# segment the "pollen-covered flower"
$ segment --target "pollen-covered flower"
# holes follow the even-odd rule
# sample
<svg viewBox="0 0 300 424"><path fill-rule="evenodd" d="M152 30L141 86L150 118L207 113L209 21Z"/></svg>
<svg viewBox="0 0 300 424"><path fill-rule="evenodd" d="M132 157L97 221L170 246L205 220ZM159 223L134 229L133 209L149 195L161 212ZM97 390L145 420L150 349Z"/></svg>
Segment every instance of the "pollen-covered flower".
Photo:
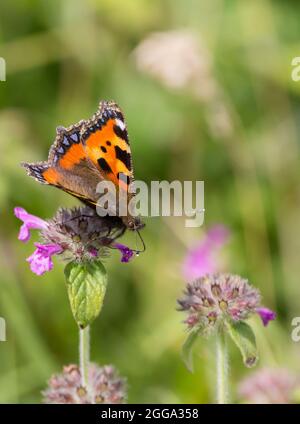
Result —
<svg viewBox="0 0 300 424"><path fill-rule="evenodd" d="M246 403L259 404L289 404L298 402L297 394L299 398L300 382L300 376L297 376L286 369L277 369L265 368L257 371L242 381L239 387L239 394L241 399Z"/></svg>
<svg viewBox="0 0 300 424"><path fill-rule="evenodd" d="M255 313L260 305L260 294L258 290L249 284L247 280L237 275L225 274L212 274L198 279L188 284L183 298L178 300L180 306L180 310L188 312L188 316L185 322L189 328L198 327L206 334L227 320L236 322L245 320Z"/></svg>
<svg viewBox="0 0 300 424"><path fill-rule="evenodd" d="M62 373L52 376L49 381L47 389L42 392L43 398L43 403L50 404L122 404L126 402L127 392L126 380L120 377L118 373L114 367L110 365L101 367L95 364L90 364L88 372L88 388L83 387L80 370L77 365L69 365L64 367Z"/></svg>
<svg viewBox="0 0 300 424"><path fill-rule="evenodd" d="M19 233L19 239L26 242L30 239L30 229L38 229L43 243L34 243L37 249L27 260L30 264L31 270L39 276L53 268L52 256L57 255L61 255L65 260L81 262L93 260L107 256L108 252L108 248L116 248L122 253L121 262L127 262L134 256L134 252L126 246L125 246L114 241L124 233L124 226L119 219L111 217L99 217L94 209L87 207L68 209L59 209L54 218L46 221L28 213L22 208L15 208L15 215L24 222Z"/></svg>

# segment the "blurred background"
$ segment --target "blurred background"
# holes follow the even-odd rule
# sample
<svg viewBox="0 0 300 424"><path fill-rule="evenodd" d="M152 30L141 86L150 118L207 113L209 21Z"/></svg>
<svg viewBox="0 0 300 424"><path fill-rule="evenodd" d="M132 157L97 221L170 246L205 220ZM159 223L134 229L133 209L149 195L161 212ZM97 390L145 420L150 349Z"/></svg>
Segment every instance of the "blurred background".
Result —
<svg viewBox="0 0 300 424"><path fill-rule="evenodd" d="M264 304L277 312L277 319L264 329L257 318L253 319L260 355L258 367L282 367L295 376L300 370L300 344L291 341L291 319L300 315L299 258L300 239L299 202L300 83L291 79L293 57L300 56L300 3L292 0L253 0L246 2L234 0L105 0L71 1L5 0L1 2L0 27L0 56L6 59L6 81L0 82L0 232L1 239L0 316L5 318L7 326L7 342L0 342L0 403L39 403L48 378L64 365L77 362L78 332L69 307L63 273L63 264L56 259L53 271L39 277L31 272L25 259L33 252L33 243L22 244L17 239L20 222L13 216L13 208L18 205L43 218L51 218L59 206L74 206L78 201L56 189L40 185L26 175L19 162L45 160L59 124L67 126L93 114L100 99L115 99L125 112L133 154L136 178L148 182L152 180L205 180L205 222L201 228L185 228L183 218L147 218L143 236L147 245L146 253L128 264L121 264L115 253L105 261L109 277L108 291L102 313L92 326L92 360L100 364L114 364L129 383L129 403L202 403L215 401L214 346L210 341L200 341L195 353L195 373L189 373L181 360L181 346L186 337L183 314L176 311L176 299L181 296L186 281L182 269L187 253L205 237L207 229L218 223L228 227L230 239L220 252L223 270L240 274L261 290ZM253 372L243 366L239 351L232 345L231 379L233 400L238 400L238 387L241 381ZM131 236L125 236L126 242L135 243Z"/></svg>

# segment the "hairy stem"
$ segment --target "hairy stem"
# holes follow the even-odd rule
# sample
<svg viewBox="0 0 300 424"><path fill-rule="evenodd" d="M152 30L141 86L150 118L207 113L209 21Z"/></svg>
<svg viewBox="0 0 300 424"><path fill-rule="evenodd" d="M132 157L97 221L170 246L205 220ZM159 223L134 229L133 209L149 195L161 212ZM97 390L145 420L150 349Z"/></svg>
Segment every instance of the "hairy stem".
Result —
<svg viewBox="0 0 300 424"><path fill-rule="evenodd" d="M86 387L87 389L88 385L88 370L90 358L90 328L91 327L87 326L83 329L79 328L79 353L80 367L82 382L82 386Z"/></svg>
<svg viewBox="0 0 300 424"><path fill-rule="evenodd" d="M228 356L226 342L224 332L220 331L217 336L216 345L216 355L217 377L217 402L220 404L224 404L228 403Z"/></svg>

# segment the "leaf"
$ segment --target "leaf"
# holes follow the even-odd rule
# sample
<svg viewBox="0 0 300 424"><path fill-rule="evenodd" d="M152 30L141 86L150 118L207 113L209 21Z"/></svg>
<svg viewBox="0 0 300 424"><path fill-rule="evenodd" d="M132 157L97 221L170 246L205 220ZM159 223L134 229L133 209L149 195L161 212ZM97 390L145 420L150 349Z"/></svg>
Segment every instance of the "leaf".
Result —
<svg viewBox="0 0 300 424"><path fill-rule="evenodd" d="M239 349L242 355L244 364L248 367L252 367L256 365L258 359L258 355L255 336L251 327L246 323L241 321L241 322L234 323L230 322L226 322L226 326L229 334L231 338L236 345Z"/></svg>
<svg viewBox="0 0 300 424"><path fill-rule="evenodd" d="M102 307L107 285L107 274L105 269L101 262L97 261L93 262L82 263L70 262L65 268L65 274L69 299L72 312L75 320L80 327L83 328L92 323L99 314Z"/></svg>
<svg viewBox="0 0 300 424"><path fill-rule="evenodd" d="M182 358L187 368L190 372L194 372L193 361L193 349L195 341L196 341L200 331L201 330L197 327L190 331L190 332L182 347Z"/></svg>

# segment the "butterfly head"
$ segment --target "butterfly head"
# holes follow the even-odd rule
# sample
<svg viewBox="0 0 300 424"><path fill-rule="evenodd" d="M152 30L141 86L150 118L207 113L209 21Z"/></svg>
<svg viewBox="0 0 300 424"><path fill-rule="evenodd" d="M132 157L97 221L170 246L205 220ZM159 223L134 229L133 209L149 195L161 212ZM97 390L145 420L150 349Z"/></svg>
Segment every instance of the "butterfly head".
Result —
<svg viewBox="0 0 300 424"><path fill-rule="evenodd" d="M136 231L140 230L140 229L144 228L145 224L143 223L139 217L126 217L126 221L125 224L129 230Z"/></svg>
<svg viewBox="0 0 300 424"><path fill-rule="evenodd" d="M139 230L143 228L145 225L141 220L139 217L135 217L129 216L123 218L123 221L126 226L129 230L134 231L140 240L142 244L142 248L140 249L133 250L133 252L135 252L137 256L142 252L146 251L146 247L143 239L141 235Z"/></svg>

